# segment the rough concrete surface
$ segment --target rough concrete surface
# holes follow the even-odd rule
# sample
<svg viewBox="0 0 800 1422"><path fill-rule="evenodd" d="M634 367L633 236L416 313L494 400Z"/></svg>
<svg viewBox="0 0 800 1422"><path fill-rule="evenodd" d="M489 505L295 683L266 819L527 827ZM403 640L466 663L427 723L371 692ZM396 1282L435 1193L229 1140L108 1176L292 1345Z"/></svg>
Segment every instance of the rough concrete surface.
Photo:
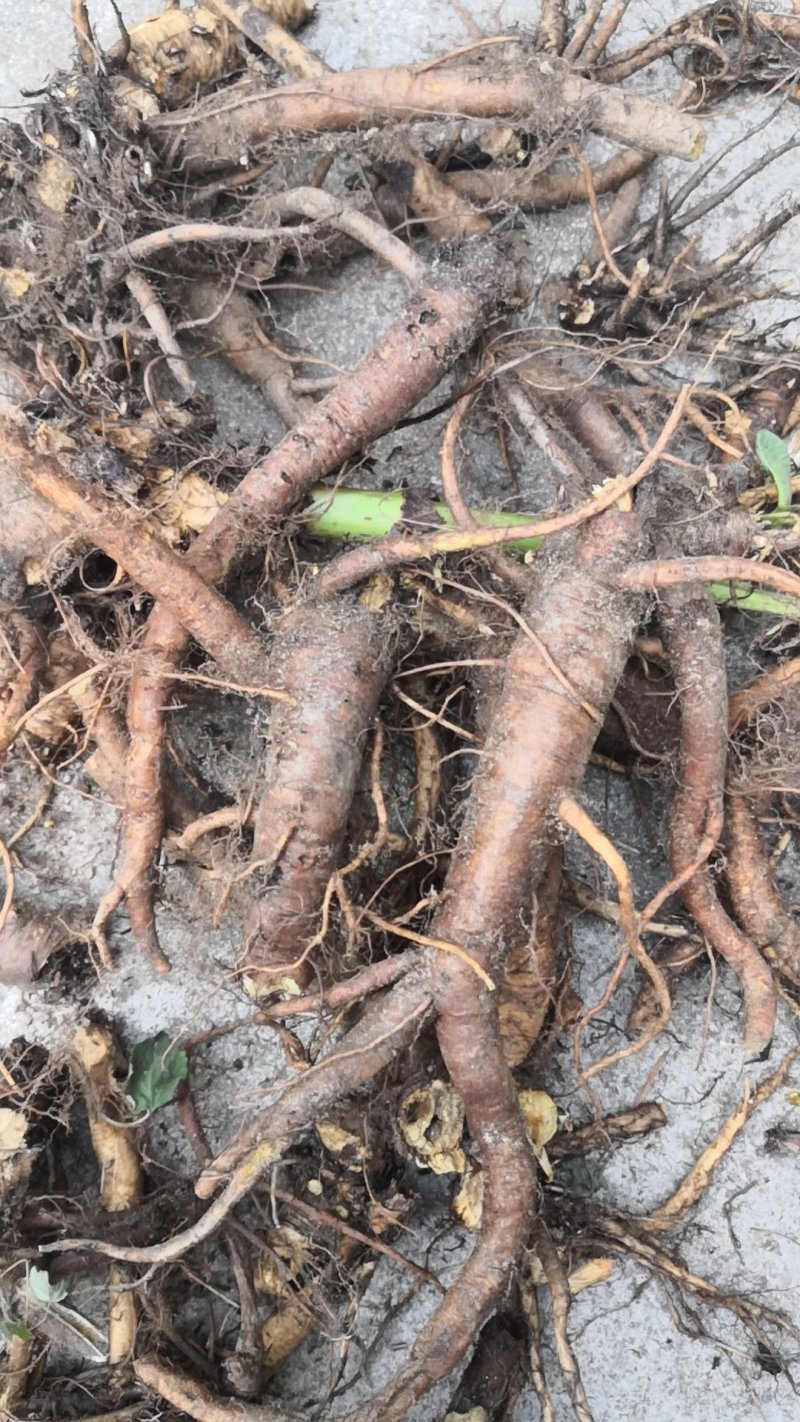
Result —
<svg viewBox="0 0 800 1422"><path fill-rule="evenodd" d="M579 1296L571 1313L571 1329L596 1422L716 1422L791 1422L799 1409L790 1375L776 1377L752 1360L752 1346L730 1316L699 1311L706 1336L692 1337L676 1328L663 1287L634 1266L616 1264L610 1281ZM732 977L720 966L714 983L706 972L680 988L669 1031L646 1051L603 1076L597 1090L605 1110L629 1105L641 1093L664 1104L668 1128L599 1159L593 1187L603 1199L635 1214L662 1201L738 1101L747 1083L758 1084L798 1037L793 1019L782 1016L769 1063L746 1063L740 1050L740 1003ZM169 979L156 978L129 949L124 918L117 918L113 941L119 965L78 1001L62 1000L52 982L27 993L0 989L0 1042L22 1036L55 1049L89 1006L110 1015L128 1044L155 1031L198 1031L247 1011L228 972L236 951L235 913L199 939L192 925L202 904L210 917L218 885L168 865L164 870L159 930L174 967ZM779 1122L800 1130L800 1108L786 1094L800 1079L796 1071L729 1152L699 1207L676 1236L684 1263L720 1285L783 1309L800 1325L800 1238L797 1157L766 1154L764 1133ZM419 61L471 39L459 10L490 32L516 24L533 28L538 8L531 0L404 0L318 0L318 14L304 38L335 67ZM77 765L62 778L45 815L20 844L19 898L80 922L110 883L115 846L115 813L91 795ZM316 354L347 366L374 340L403 300L397 282L361 259L325 281L325 292L276 296L274 318ZM194 1086L201 1115L210 1124L213 1147L230 1134L233 1116L246 1116L287 1069L278 1043L250 1028L196 1052ZM72 41L68 5L51 0L1 1L4 57L0 69L0 103L12 107L66 62ZM405 1298L360 1375L335 1403L331 1416L365 1398L394 1368L437 1298L382 1261L352 1328L354 1339L366 1347L380 1328L388 1305ZM640 903L664 880L663 803L653 797L654 846L648 843L626 785L591 772L586 796L631 865ZM747 95L709 124L709 153L775 111L773 121L724 160L704 190L714 187L796 130L798 109L773 96ZM728 247L770 207L797 193L798 163L790 154L739 191L702 225L702 250L710 256ZM584 208L527 220L538 251L542 277L568 271L587 244L591 223ZM589 1001L598 995L619 949L617 932L576 911L574 927L579 992ZM232 376L211 376L221 425L231 438L268 439L274 432L256 394ZM755 310L749 318L761 328L798 314L797 221L785 228L761 265L766 277L788 282L782 298ZM278 1391L310 1418L339 1345L335 1339L300 1352L278 1379ZM435 482L436 426L412 437L389 436L377 450L377 479L410 470L423 485ZM0 833L11 833L26 816L36 789L30 772L20 763L0 779ZM589 1117L565 1048L539 1082L578 1123ZM652 31L691 6L634 0L613 47ZM468 1246L449 1225L427 1265L452 1280ZM607 1033L624 1023L630 990L624 989L584 1045L588 1055L603 1052ZM441 1384L412 1414L416 1422L445 1416L453 1381ZM405 1249L423 1259L431 1234L448 1224L445 1216L419 1219ZM792 844L780 866L786 898L800 900L800 858ZM155 1158L175 1151L169 1110L150 1134L149 1147ZM112 8L97 1L90 6L100 39L110 43L116 31ZM604 874L581 853L572 852L572 871L608 890ZM556 1388L558 1422L571 1416L566 1399L558 1393L556 1360L549 1345L544 1362ZM541 1413L532 1393L523 1394L512 1422L536 1422ZM638 80L670 93L677 81L671 65ZM122 5L126 21L142 17L154 7L146 0ZM741 618L744 641L763 629ZM685 173L680 163L664 163L659 173ZM362 1352L353 1348L353 1373L362 1367Z"/></svg>

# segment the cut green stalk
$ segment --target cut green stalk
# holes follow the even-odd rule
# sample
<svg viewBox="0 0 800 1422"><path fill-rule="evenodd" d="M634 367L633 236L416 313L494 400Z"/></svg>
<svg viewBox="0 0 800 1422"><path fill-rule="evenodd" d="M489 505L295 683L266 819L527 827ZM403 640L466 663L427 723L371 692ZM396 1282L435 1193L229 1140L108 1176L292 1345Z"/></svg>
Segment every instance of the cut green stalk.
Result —
<svg viewBox="0 0 800 1422"><path fill-rule="evenodd" d="M361 542L386 537L400 520L414 526L417 531L426 527L435 528L439 523L447 527L455 527L454 519L446 504L437 502L432 505L432 516L430 524L404 510L406 496L401 492L362 491L345 488L332 489L325 486L317 486L312 490L310 507L306 511L306 530L315 537L351 540ZM508 527L530 523L533 516L472 508L471 513L479 527ZM504 549L522 556L537 549L542 541L539 537L504 544Z"/></svg>
<svg viewBox="0 0 800 1422"><path fill-rule="evenodd" d="M319 485L312 490L310 506L306 510L305 530L314 537L365 542L387 537L396 524L402 521L419 529L426 526L420 517L406 510L406 496L401 492L363 491ZM718 605L733 605L749 612L773 615L800 621L800 601L787 595L756 588L745 582L709 583L708 588ZM510 527L531 523L536 515L476 509L470 509L472 516L480 527ZM528 538L503 544L504 550L521 556L537 550L542 538ZM432 516L448 527L454 527L454 520L446 504L437 502L432 505Z"/></svg>
<svg viewBox="0 0 800 1422"><path fill-rule="evenodd" d="M708 583L708 589L719 606L734 606L748 612L775 615L800 622L800 601L786 594L778 593L758 588L743 582Z"/></svg>

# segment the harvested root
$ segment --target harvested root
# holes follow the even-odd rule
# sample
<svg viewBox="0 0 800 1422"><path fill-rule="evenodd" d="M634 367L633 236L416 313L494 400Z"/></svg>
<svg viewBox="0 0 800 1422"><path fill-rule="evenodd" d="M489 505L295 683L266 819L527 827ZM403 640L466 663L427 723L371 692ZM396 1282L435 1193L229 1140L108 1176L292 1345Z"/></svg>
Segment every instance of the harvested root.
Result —
<svg viewBox="0 0 800 1422"><path fill-rule="evenodd" d="M662 1128L667 1124L667 1117L662 1107L656 1103L644 1103L639 1106L611 1114L582 1128L558 1135L548 1143L547 1151L551 1161L581 1155L595 1150L606 1151L616 1142L628 1141Z"/></svg>
<svg viewBox="0 0 800 1422"><path fill-rule="evenodd" d="M576 1422L593 1422L593 1417L582 1381L577 1359L569 1339L567 1327L571 1296L567 1273L555 1245L543 1223L538 1221L534 1231L534 1246L546 1280L551 1300L557 1356Z"/></svg>
<svg viewBox="0 0 800 1422"><path fill-rule="evenodd" d="M446 880L448 895L432 923L432 934L459 945L495 975L518 939L520 916L526 916L528 885L540 881L549 857L548 819L557 798L580 778L596 734L596 721L585 712L587 703L601 707L608 702L624 662L627 639L633 629L634 608L623 600L597 599L598 580L639 540L638 524L634 515L610 514L587 530L574 552L565 550L554 566L547 592L535 590L524 608L524 627L535 629L535 641L523 630L512 648L470 798L466 822ZM465 962L443 955L430 966L439 1043L452 1082L463 1101L472 1138L480 1152L486 1185L480 1237L474 1252L448 1296L419 1335L407 1361L371 1406L392 1422L399 1422L435 1379L453 1368L495 1304L525 1240L533 1205L533 1168L515 1089L499 1045L494 997Z"/></svg>
<svg viewBox="0 0 800 1422"><path fill-rule="evenodd" d="M707 593L670 589L662 598L661 614L664 638L681 698L681 759L680 786L673 804L670 828L670 853L674 874L682 874L695 861L702 838L714 824L718 836L722 826L722 805L727 749L727 688L718 615ZM737 974L744 994L744 1052L757 1057L767 1049L772 1038L776 1011L776 992L772 974L754 943L740 932L720 904L708 867L694 874L682 887L683 898L697 925Z"/></svg>
<svg viewBox="0 0 800 1422"><path fill-rule="evenodd" d="M280 1408L249 1403L236 1399L217 1398L204 1386L191 1377L180 1373L153 1357L146 1357L135 1360L134 1372L144 1386L185 1415L203 1422L301 1422L296 1413L292 1415Z"/></svg>
<svg viewBox="0 0 800 1422"><path fill-rule="evenodd" d="M591 170L591 183L580 169L574 173L544 174L525 169L492 169L476 172L458 172L449 176L449 181L455 190L466 199L491 206L503 204L519 205L534 211L549 211L570 206L575 202L588 201L591 189L597 196L616 191L626 182L638 178L653 162L653 154L629 147Z"/></svg>
<svg viewBox="0 0 800 1422"><path fill-rule="evenodd" d="M619 897L620 922L625 934L625 945L599 1003L586 1012L576 1026L573 1041L573 1054L579 1077L584 1083L605 1068L642 1050L665 1026L670 1016L671 1004L667 984L658 966L652 961L641 943L630 874L621 855L580 806L567 795L558 802L556 811L563 824L581 836L586 845L604 861L616 880ZM639 1041L610 1053L587 1069L582 1066L580 1056L581 1035L586 1026L609 1001L631 955L638 962L650 982L658 1009Z"/></svg>
<svg viewBox="0 0 800 1422"><path fill-rule="evenodd" d="M381 172L395 193L427 229L433 238L438 242L458 240L484 233L491 227L490 220L472 208L467 199L460 195L446 178L430 163L409 146L401 147L398 153L395 146L391 162L381 165Z"/></svg>
<svg viewBox="0 0 800 1422"><path fill-rule="evenodd" d="M293 374L291 365L276 352L255 305L245 294L238 290L229 291L223 283L207 282L191 282L185 288L184 302L187 313L195 323L201 323L202 337L211 350L220 350L234 369L257 386L262 392L266 400L290 429L312 409L312 402L306 397L295 396L292 387Z"/></svg>
<svg viewBox="0 0 800 1422"><path fill-rule="evenodd" d="M563 51L566 33L566 24L564 0L543 0L536 38L536 44L539 49L559 54Z"/></svg>
<svg viewBox="0 0 800 1422"><path fill-rule="evenodd" d="M286 514L314 483L391 426L437 384L460 352L469 345L492 305L505 273L493 246L477 243L435 268L430 285L413 300L404 316L392 326L375 352L367 356L352 375L344 378L269 455L252 469L204 533L200 534L184 560L209 584L224 579L249 550L267 540L273 521ZM136 885L140 900L146 900L146 880L161 838L163 823L162 763L164 747L165 677L179 662L186 645L186 636L167 605L159 605L151 616L143 650L154 655L162 672L134 679L131 688L131 745L122 865L114 887L99 905L94 924L95 939L103 945L108 917ZM143 915L148 943L153 947L154 922L151 906Z"/></svg>
<svg viewBox="0 0 800 1422"><path fill-rule="evenodd" d="M290 32L304 23L313 14L316 0L209 0L210 8L264 51L294 79L313 79L329 72L329 67L308 49Z"/></svg>
<svg viewBox="0 0 800 1422"><path fill-rule="evenodd" d="M275 1105L249 1125L200 1178L203 1195L232 1170L227 1186L199 1223L158 1247L125 1249L99 1244L97 1252L141 1262L167 1261L208 1236L308 1121L319 1117L325 1102L371 1077L435 1005L439 1042L453 1083L463 1099L471 1133L482 1158L487 1190L481 1235L468 1265L417 1341L407 1362L375 1404L388 1419L403 1419L411 1402L456 1364L474 1333L493 1308L526 1237L533 1199L533 1164L515 1089L502 1054L493 995L475 973L472 961L497 971L518 937L520 914L525 912L530 883L540 879L549 856L548 819L556 798L581 778L598 723L585 709L589 701L603 707L611 699L635 626L635 607L622 595L597 591L610 586L612 569L638 545L639 531L635 515L614 512L592 524L575 551L565 549L557 569L559 597L532 595L524 615L537 630L535 640L522 631L510 656L505 682L471 795L468 815L447 880L448 896L432 922L432 936L459 944L470 960L430 954L426 974L408 973L327 1058L289 1086ZM564 618L564 608L580 614Z"/></svg>
<svg viewBox="0 0 800 1422"><path fill-rule="evenodd" d="M356 782L366 741L391 664L392 626L381 613L347 601L342 606L306 607L288 615L277 630L269 671L292 697L292 704L271 719L264 785L256 817L251 869L260 873L254 880L254 901L246 925L241 968L252 995L306 988L316 968L311 953L327 887L336 877Z"/></svg>
<svg viewBox="0 0 800 1422"><path fill-rule="evenodd" d="M236 160L244 149L254 150L277 132L297 130L305 132L357 128L418 119L423 115L457 114L476 118L516 117L546 112L554 122L580 112L595 129L624 143L636 145L645 133L653 151L686 159L697 159L705 143L705 130L696 118L632 92L597 84L576 74L561 59L531 57L525 66L511 67L487 79L480 70L436 67L434 62L417 70L400 67L324 75L310 82L288 86L271 95L255 98L249 83L229 91L229 112L223 124L200 103L189 124L178 114L154 118L148 126L155 141L180 139L181 159L191 173Z"/></svg>
<svg viewBox="0 0 800 1422"><path fill-rule="evenodd" d="M228 25L210 8L194 4L188 10L172 7L131 27L128 32L126 66L129 74L170 108L179 106L194 96L198 86L208 86L231 71L236 55L235 40Z"/></svg>
<svg viewBox="0 0 800 1422"><path fill-rule="evenodd" d="M37 1346L35 1338L25 1330L26 1337L16 1332L7 1340L5 1356L0 1368L0 1422L15 1422L23 1406L34 1364L34 1354Z"/></svg>
<svg viewBox="0 0 800 1422"><path fill-rule="evenodd" d="M741 728L760 711L779 699L800 681L800 657L795 657L779 665L733 695L729 703L729 728L731 735Z"/></svg>
<svg viewBox="0 0 800 1422"><path fill-rule="evenodd" d="M21 403L38 436L8 424L0 525L0 749L21 742L5 774L11 796L33 760L50 782L95 743L88 769L124 807L119 878L96 912L95 943L109 965L108 917L125 898L134 938L158 972L168 968L156 935L154 888L172 753L199 800L169 802L178 857L216 830L255 844L220 899L246 919L234 974L203 956L203 1009L242 980L260 1004L227 1022L193 1023L188 1047L267 1030L286 1055L286 1080L247 1064L269 1093L213 1158L185 1081L175 1103L199 1170L194 1209L175 1190L139 1197L137 1145L100 1028L79 1032L70 1062L103 1173L101 1241L69 1241L74 1204L24 1199L47 1119L66 1112L64 1100L24 1098L26 1047L0 1059L0 1093L9 1103L0 1195L26 1257L40 1237L66 1273L72 1247L112 1259L109 1355L127 1379L139 1300L154 1323L137 1376L172 1411L218 1421L287 1422L262 1396L272 1372L316 1326L338 1351L320 1413L341 1393L340 1382L374 1252L438 1293L436 1310L380 1392L351 1413L350 1422L400 1422L483 1334L468 1384L450 1392L452 1411L485 1404L469 1392L522 1288L536 1392L547 1422L557 1411L543 1371L536 1288L550 1290L557 1354L576 1417L592 1417L567 1326L570 1297L588 1278L569 1269L581 1249L604 1250L588 1281L609 1277L608 1253L627 1253L713 1306L731 1306L719 1290L681 1269L655 1238L693 1208L756 1106L781 1087L796 1053L741 1103L661 1209L635 1226L582 1204L546 1160L597 1150L665 1125L657 1103L620 1111L573 1131L537 1079L564 1028L610 1030L575 998L569 928L558 936L560 861L565 827L580 835L617 879L619 906L582 890L581 904L622 926L625 942L600 1002L609 1005L628 958L637 958L647 981L630 1019L633 1040L588 1066L583 1079L639 1049L668 1021L670 982L710 944L727 956L744 985L746 1050L767 1048L776 1004L769 963L798 985L796 928L777 897L755 815L728 772L731 906L752 942L721 908L709 858L722 842L727 711L735 728L796 678L788 667L727 707L719 625L703 582L723 601L745 582L778 592L762 605L798 614L800 578L764 561L766 516L738 507L760 424L784 433L797 373L777 348L708 325L742 298L750 257L797 213L792 200L711 263L679 235L755 169L688 207L712 166L673 193L664 177L655 214L633 233L641 173L654 154L629 148L592 170L576 141L584 128L690 158L703 144L697 106L741 83L795 84L774 37L716 6L680 21L647 52L689 48L691 77L670 106L606 84L617 59L602 60L626 0L587 3L567 46L566 4L543 0L536 41L469 28L470 43L417 67L335 74L281 27L307 14L307 0L216 0L168 9L102 56L81 0L72 3L82 72L53 88L29 124L0 132L0 173L10 208L0 272L10 359L25 367ZM292 348L307 287L355 245L413 288L405 309L353 372L351 350ZM645 829L675 758L676 726L644 709L657 699L682 711L682 758L671 823L672 876L639 913L617 823L603 830L584 812L586 764L630 777ZM383 1238L409 1221L417 1170L436 1155L483 1197L474 1250L450 1287ZM40 801L1 844L0 974L23 989L70 930L25 901L43 832ZM541 209L586 198L595 237L552 326L530 319L531 223L513 221L519 204ZM258 387L290 432L267 452L221 454L194 347L197 337ZM273 699L263 765L241 785L242 726L188 708L204 744L165 730L182 679L241 696ZM248 1249L262 1251L265 1217L285 1204L295 1218L290 1286L263 1328ZM498 437L501 482L466 500L458 460L490 430ZM170 1292L211 1287L212 1332L203 1351L170 1316ZM449 1150L407 1154L409 1118L424 1137L430 1082L453 1106ZM673 363L699 351L739 367L733 392L709 388L706 371L674 398ZM659 590L673 671L628 710L664 649L641 619ZM167 1266L198 1250L155 1289L123 1287L121 1263ZM735 1304L765 1358L776 1313ZM357 543L380 530L383 541L333 558L307 544L318 534ZM170 871L173 878L217 874L223 842ZM432 263L395 234L418 224L443 245ZM681 889L696 924L662 924L657 910ZM161 1336L186 1355L208 1388L162 1362ZM227 680L180 666L191 642L224 669ZM442 431L440 504L422 461ZM81 547L105 549L116 571L93 580ZM712 470L695 451L700 436L737 459ZM233 1275L216 1291L207 1274L226 1247ZM683 936L649 960L643 933ZM508 245L485 237L497 217L472 205L500 208ZM5 1369L0 1403L25 1411ZM71 778L52 801L56 828L67 792L85 794ZM478 488L491 469L482 449L469 473ZM297 81L274 87L265 53ZM232 1292L239 1292L239 1332L229 1348ZM353 301L345 271L324 291ZM666 451L686 415L692 442ZM641 666L619 683L636 636ZM69 993L74 964L48 970ZM798 540L792 529L770 541L776 555ZM511 407L513 424L497 422L495 398ZM457 364L492 327L473 363Z"/></svg>
<svg viewBox="0 0 800 1422"><path fill-rule="evenodd" d="M755 1091L746 1083L742 1100L692 1166L684 1178L666 1202L651 1213L640 1225L646 1229L661 1230L669 1228L684 1217L702 1196L709 1183L716 1168L756 1109L771 1097L785 1082L790 1069L800 1056L800 1047L795 1047L785 1055L775 1072L765 1079Z"/></svg>
<svg viewBox="0 0 800 1422"><path fill-rule="evenodd" d="M755 803L734 786L727 798L726 827L726 872L734 911L744 930L778 972L795 985L800 985L800 929L778 891L766 847L758 828Z"/></svg>
<svg viewBox="0 0 800 1422"><path fill-rule="evenodd" d="M258 636L222 596L207 585L206 581L159 540L147 535L138 520L96 488L88 488L63 470L54 456L44 455L30 448L20 423L5 420L0 428L0 457L13 462L18 475L34 493L68 518L68 527L73 540L102 548L154 597L167 599L177 620L202 643L223 668L244 679L263 662L263 644Z"/></svg>
<svg viewBox="0 0 800 1422"><path fill-rule="evenodd" d="M195 383L188 362L172 332L165 312L152 284L138 271L130 271L125 278L126 285L140 308L144 317L157 339L170 370L182 391L184 398L189 399L195 392Z"/></svg>
<svg viewBox="0 0 800 1422"><path fill-rule="evenodd" d="M622 1221L598 1211L581 1243L583 1247L632 1258L642 1263L656 1275L670 1281L708 1307L727 1311L742 1323L756 1343L757 1357L764 1360L775 1359L764 1325L768 1324L798 1340L800 1335L785 1314L738 1294L728 1293L683 1267L672 1253L641 1233L634 1221Z"/></svg>

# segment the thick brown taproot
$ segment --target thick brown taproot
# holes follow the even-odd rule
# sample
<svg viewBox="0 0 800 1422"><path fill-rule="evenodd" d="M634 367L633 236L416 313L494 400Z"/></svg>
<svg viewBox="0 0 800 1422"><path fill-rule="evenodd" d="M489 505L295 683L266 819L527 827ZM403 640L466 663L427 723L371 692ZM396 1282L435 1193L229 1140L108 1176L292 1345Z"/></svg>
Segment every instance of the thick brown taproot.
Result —
<svg viewBox="0 0 800 1422"><path fill-rule="evenodd" d="M433 1382L453 1369L502 1294L526 1240L533 1213L534 1164L513 1081L502 1052L495 997L474 969L478 963L499 977L508 951L529 932L534 889L551 851L551 811L556 798L577 787L637 624L638 599L618 589L615 572L638 551L641 535L637 514L612 510L544 556L550 568L525 604L523 628L514 644L476 775L468 811L431 935L460 944L465 957L426 951L399 983L369 1006L362 1019L325 1058L288 1084L277 1100L246 1125L201 1176L196 1191L205 1198L224 1182L224 1189L198 1222L161 1245L133 1249L93 1242L96 1252L141 1263L168 1262L209 1236L303 1130L344 1094L371 1080L435 1013L440 1046L452 1081L464 1100L471 1136L483 1166L485 1197L481 1236L469 1261L386 1390L350 1415L349 1422L400 1422Z"/></svg>
<svg viewBox="0 0 800 1422"><path fill-rule="evenodd" d="M453 114L470 118L513 117L522 122L534 116L545 117L549 125L572 117L621 142L636 146L645 135L653 152L695 160L705 147L705 128L695 117L634 92L596 83L574 72L568 64L554 56L533 55L521 62L507 63L490 75L477 67L437 67L434 61L417 69L400 66L332 73L264 93L254 81L247 79L202 102L189 112L161 115L150 121L149 132L156 141L179 140L180 160L191 172L239 160L244 149L255 149L277 132L296 131L305 133L373 127L392 122L412 122L426 116Z"/></svg>
<svg viewBox="0 0 800 1422"><path fill-rule="evenodd" d="M637 516L611 510L553 554L549 569L541 574L522 611L526 628L515 638L472 787L464 826L451 862L441 906L432 923L430 936L456 944L499 981L508 953L530 932L533 892L545 872L552 845L550 819L556 799L579 786L599 725L586 706L604 712L615 690L636 625L637 602L601 592L605 577L633 557L642 537ZM482 1162L485 1186L482 1228L476 1248L455 1284L419 1335L407 1359L387 1388L347 1421L360 1422L379 1415L383 1422L402 1422L414 1402L455 1366L495 1306L527 1237L533 1210L534 1167L514 1083L503 1055L497 1015L497 994L489 991L468 962L449 954L429 956L429 972L440 1047L452 1082L463 1100L471 1136Z"/></svg>
<svg viewBox="0 0 800 1422"><path fill-rule="evenodd" d="M264 866L252 881L257 887L245 928L241 966L254 993L269 990L288 977L302 989L311 981L315 964L307 950L319 925L320 910L330 878L338 869L357 779L380 696L390 669L392 645L391 622L386 616L349 598L322 607L304 606L287 615L277 630L269 670L293 699L271 717L264 781L255 821L252 864Z"/></svg>
<svg viewBox="0 0 800 1422"><path fill-rule="evenodd" d="M185 560L209 585L224 580L248 552L267 543L272 530L317 481L390 428L440 382L462 351L471 344L507 283L508 271L494 242L474 238L432 265L430 283L412 299L402 316L391 326L376 348L251 470L185 556ZM98 907L94 928L100 943L108 917L135 885L145 882L160 842L164 818L162 765L165 741L164 728L170 670L177 667L189 640L167 604L155 605L140 650L152 655L152 667L131 683L130 702L140 722L148 722L148 738L129 770L122 859L115 885ZM142 708L149 699L150 708L145 715Z"/></svg>

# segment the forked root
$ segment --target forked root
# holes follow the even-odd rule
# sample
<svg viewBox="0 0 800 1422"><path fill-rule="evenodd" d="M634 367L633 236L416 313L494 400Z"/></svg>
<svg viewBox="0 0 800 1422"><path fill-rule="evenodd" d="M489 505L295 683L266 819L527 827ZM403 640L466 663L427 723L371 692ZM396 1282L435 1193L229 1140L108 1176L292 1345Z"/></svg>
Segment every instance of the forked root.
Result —
<svg viewBox="0 0 800 1422"><path fill-rule="evenodd" d="M727 798L726 871L734 912L748 935L775 969L796 986L800 986L800 930L793 916L783 901L777 887L765 843L758 829L755 802L733 787Z"/></svg>
<svg viewBox="0 0 800 1422"><path fill-rule="evenodd" d="M708 593L672 588L662 594L661 613L664 636L681 702L681 763L679 788L673 803L670 828L670 851L674 874L679 874L694 861L709 818L718 818L720 824L727 751L728 702L719 616ZM744 1052L749 1056L758 1056L766 1050L773 1036L777 998L772 973L753 942L742 934L720 904L708 867L695 872L682 889L684 900L697 925L738 976L744 995Z"/></svg>
<svg viewBox="0 0 800 1422"><path fill-rule="evenodd" d="M338 868L360 765L391 663L392 633L390 622L381 613L347 599L341 603L301 608L284 619L277 630L269 673L293 698L272 716L264 784L256 816L252 867L263 866L264 886L257 890L246 925L241 966L255 995L284 988L291 979L293 992L308 986L315 966L309 954L328 882Z"/></svg>
<svg viewBox="0 0 800 1422"><path fill-rule="evenodd" d="M351 375L346 376L245 478L182 560L209 585L224 579L250 551L267 540L277 520L285 516L316 482L391 427L440 381L460 353L471 344L504 284L506 272L493 244L477 239L434 267L430 282ZM141 651L153 669L132 680L129 703L142 727L129 766L121 864L114 887L99 906L92 929L99 945L106 945L106 921L134 886L145 886L162 837L164 810L163 774L164 722L170 671L177 667L189 641L167 604L159 603L151 614Z"/></svg>

